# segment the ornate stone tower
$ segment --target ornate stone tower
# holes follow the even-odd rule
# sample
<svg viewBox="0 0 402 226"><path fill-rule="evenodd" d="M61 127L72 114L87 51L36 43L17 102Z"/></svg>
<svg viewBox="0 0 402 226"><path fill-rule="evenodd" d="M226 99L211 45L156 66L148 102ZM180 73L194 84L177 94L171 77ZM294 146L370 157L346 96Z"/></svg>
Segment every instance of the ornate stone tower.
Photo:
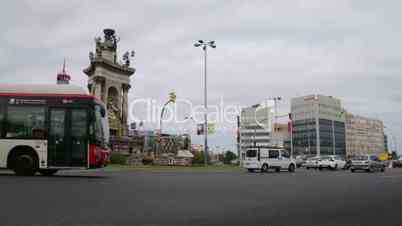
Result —
<svg viewBox="0 0 402 226"><path fill-rule="evenodd" d="M71 76L66 73L65 67L66 63L64 59L64 61L62 71L63 72L58 73L57 76L57 84L60 85L68 85L70 80L71 80Z"/></svg>
<svg viewBox="0 0 402 226"><path fill-rule="evenodd" d="M107 106L110 131L110 135L118 137L127 136L128 98L128 92L130 88L130 76L135 73L135 69L130 66L130 53L128 52L124 53L122 60L124 62L119 62L117 55L117 45L120 39L116 37L114 29L104 29L104 37L103 41L100 37L95 38L96 48L95 53L89 52L90 66L83 70L84 73L88 75L88 88L90 93L104 102ZM131 57L134 57L134 52L131 52Z"/></svg>

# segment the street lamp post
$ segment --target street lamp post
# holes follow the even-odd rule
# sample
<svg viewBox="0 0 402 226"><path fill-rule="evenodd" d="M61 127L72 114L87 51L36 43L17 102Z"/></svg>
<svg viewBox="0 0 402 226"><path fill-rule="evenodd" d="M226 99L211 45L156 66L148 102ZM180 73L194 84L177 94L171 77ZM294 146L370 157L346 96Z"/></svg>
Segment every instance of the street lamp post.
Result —
<svg viewBox="0 0 402 226"><path fill-rule="evenodd" d="M204 118L204 165L207 166L208 162L208 131L207 110L207 61L207 47L216 48L216 46L215 41L209 41L199 40L193 45L196 47L201 47L204 52L204 111L205 109Z"/></svg>

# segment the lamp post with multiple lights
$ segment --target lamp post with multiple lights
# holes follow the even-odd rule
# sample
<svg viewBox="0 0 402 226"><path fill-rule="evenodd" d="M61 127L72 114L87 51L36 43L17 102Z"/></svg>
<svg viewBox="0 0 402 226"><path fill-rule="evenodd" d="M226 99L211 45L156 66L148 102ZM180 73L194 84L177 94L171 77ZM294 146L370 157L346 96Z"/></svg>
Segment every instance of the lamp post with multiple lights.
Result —
<svg viewBox="0 0 402 226"><path fill-rule="evenodd" d="M199 40L193 45L196 47L201 47L204 52L204 111L205 109L204 118L204 165L207 166L208 162L208 131L207 110L207 61L207 51L208 47L215 48L216 48L216 46L215 41L211 41Z"/></svg>

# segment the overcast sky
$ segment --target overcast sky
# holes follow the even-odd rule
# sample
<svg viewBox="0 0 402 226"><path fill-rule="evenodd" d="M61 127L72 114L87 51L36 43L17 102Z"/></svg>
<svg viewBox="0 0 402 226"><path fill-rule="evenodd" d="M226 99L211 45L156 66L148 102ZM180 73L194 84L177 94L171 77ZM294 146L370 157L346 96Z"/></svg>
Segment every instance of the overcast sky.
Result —
<svg viewBox="0 0 402 226"><path fill-rule="evenodd" d="M394 135L398 145L402 146L402 56L401 1L378 1L374 0L348 1L325 1L321 0L291 1L282 0L274 1L163 1L146 0L142 1L80 1L33 0L29 1L3 1L0 10L0 82L12 82L53 83L65 57L67 61L67 70L72 75L74 84L86 86L86 77L81 71L89 65L88 52L95 50L94 37L101 36L104 28L114 28L121 39L119 46L120 55L127 50L136 50L136 56L133 60L133 65L137 70L131 81L130 100L141 97L165 100L168 92L175 89L178 97L186 98L198 104L202 103L202 51L192 46L194 40L203 39L215 40L218 47L209 52L209 103L216 104L222 97L226 104L252 105L272 96L282 96L285 100L279 105L282 112L289 111L289 97L317 93L339 97L344 107L353 113L380 118ZM230 146L234 141L234 134L228 133L212 139L213 145Z"/></svg>

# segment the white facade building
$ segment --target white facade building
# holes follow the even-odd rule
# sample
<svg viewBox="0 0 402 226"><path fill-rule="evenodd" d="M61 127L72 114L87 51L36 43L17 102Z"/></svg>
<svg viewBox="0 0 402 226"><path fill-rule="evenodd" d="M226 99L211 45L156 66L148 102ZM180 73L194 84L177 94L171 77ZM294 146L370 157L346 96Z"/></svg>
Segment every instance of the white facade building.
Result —
<svg viewBox="0 0 402 226"><path fill-rule="evenodd" d="M271 108L267 107L253 106L252 107L244 108L242 109L240 119L240 138L241 150L245 147L254 145L263 146L272 145L271 135L272 127L272 117Z"/></svg>
<svg viewBox="0 0 402 226"><path fill-rule="evenodd" d="M264 106L256 105L250 107L244 108L241 110L239 131L240 135L240 146L241 160L243 160L245 156L245 152L247 147L256 146L273 146L272 133L272 121L273 117L272 108Z"/></svg>

